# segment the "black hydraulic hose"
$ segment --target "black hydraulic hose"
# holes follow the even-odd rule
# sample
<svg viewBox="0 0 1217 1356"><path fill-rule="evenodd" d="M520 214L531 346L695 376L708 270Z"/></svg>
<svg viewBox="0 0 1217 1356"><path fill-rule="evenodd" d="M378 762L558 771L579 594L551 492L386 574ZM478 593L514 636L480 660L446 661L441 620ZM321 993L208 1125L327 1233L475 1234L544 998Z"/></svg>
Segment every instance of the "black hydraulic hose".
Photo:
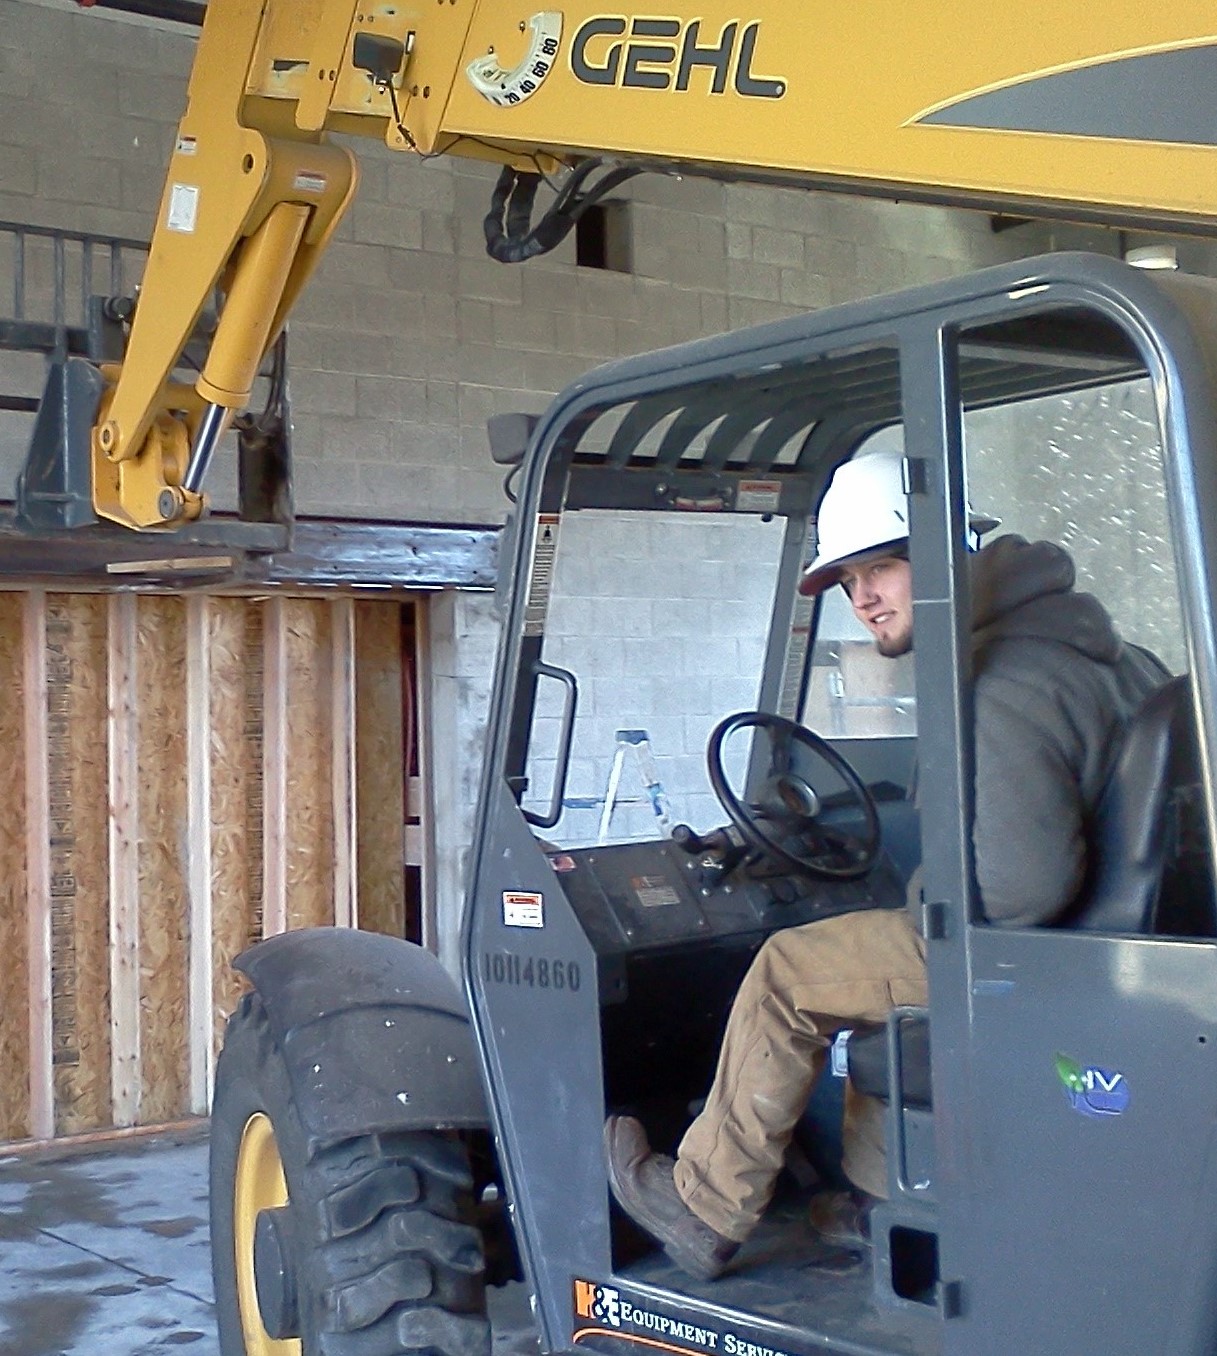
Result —
<svg viewBox="0 0 1217 1356"><path fill-rule="evenodd" d="M582 162L573 170L551 206L533 228L531 223L535 194L541 182L541 175L504 166L492 194L491 207L483 223L488 254L500 262L519 263L552 250L568 233L587 209L626 180L643 172L643 167L624 165L607 171L594 187L581 194L580 189L592 173L603 165L601 159L591 158Z"/></svg>

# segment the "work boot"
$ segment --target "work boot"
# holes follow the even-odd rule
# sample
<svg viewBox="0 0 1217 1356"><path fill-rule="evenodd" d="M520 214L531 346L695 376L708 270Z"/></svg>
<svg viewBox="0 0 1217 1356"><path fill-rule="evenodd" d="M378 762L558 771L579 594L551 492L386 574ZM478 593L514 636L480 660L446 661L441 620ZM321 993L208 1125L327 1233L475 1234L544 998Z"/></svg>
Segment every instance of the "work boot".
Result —
<svg viewBox="0 0 1217 1356"><path fill-rule="evenodd" d="M687 1207L677 1192L673 1176L673 1159L651 1152L644 1126L631 1116L612 1116L606 1121L604 1135L609 1184L616 1200L632 1220L663 1245L670 1258L689 1275L706 1281L718 1278L740 1245L718 1234Z"/></svg>
<svg viewBox="0 0 1217 1356"><path fill-rule="evenodd" d="M812 1196L807 1210L810 1226L822 1240L835 1246L856 1251L868 1249L871 1243L870 1230L870 1213L875 1199L860 1190L855 1189L843 1191L822 1191Z"/></svg>

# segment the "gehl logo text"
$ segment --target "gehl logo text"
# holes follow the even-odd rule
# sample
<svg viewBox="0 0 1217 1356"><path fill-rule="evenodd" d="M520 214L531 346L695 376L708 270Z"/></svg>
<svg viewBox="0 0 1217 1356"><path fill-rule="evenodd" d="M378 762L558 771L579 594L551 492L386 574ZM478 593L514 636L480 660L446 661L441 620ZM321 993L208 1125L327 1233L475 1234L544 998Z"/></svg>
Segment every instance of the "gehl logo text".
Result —
<svg viewBox="0 0 1217 1356"><path fill-rule="evenodd" d="M728 22L716 36L711 30L703 34L701 20L682 21L672 18L594 16L582 24L573 37L569 59L575 77L586 84L678 91L688 90L696 72L709 82L710 93L723 94L729 85L741 96L770 99L781 98L786 91L786 80L756 74L753 68L761 23Z"/></svg>

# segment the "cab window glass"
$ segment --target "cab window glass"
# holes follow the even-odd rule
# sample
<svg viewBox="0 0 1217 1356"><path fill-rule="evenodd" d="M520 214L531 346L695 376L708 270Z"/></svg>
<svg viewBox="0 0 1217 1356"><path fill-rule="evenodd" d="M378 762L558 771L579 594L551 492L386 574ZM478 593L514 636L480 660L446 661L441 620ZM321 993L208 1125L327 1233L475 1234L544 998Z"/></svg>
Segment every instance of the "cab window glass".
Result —
<svg viewBox="0 0 1217 1356"><path fill-rule="evenodd" d="M726 715L758 706L785 524L783 519L750 514L709 514L588 509L563 514L559 527L542 658L573 673L579 685L579 701L560 821L540 834L564 848L665 837L674 823L685 823L700 833L723 823L723 812L706 776L705 750L711 729ZM541 679L531 733L523 809L547 811L554 784L563 693L556 681ZM748 754L740 740L731 749L741 772Z"/></svg>
<svg viewBox="0 0 1217 1356"><path fill-rule="evenodd" d="M1078 587L1094 593L1108 609L1125 639L1152 649L1174 673L1187 669L1180 601L1170 537L1158 422L1150 380L1142 379L968 413L964 425L968 487L973 506L1002 518L998 531L1054 541L1069 551L1078 569Z"/></svg>

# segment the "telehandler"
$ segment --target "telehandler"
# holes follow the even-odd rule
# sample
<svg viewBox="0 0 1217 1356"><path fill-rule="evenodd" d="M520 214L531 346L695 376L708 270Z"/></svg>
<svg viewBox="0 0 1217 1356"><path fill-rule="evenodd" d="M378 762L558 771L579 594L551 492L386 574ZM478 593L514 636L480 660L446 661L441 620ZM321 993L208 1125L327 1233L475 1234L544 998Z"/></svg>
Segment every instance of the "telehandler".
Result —
<svg viewBox="0 0 1217 1356"><path fill-rule="evenodd" d="M505 539L505 612L463 932L463 993L430 953L398 939L328 929L259 943L237 963L251 982L218 1060L212 1131L212 1238L224 1356L481 1356L492 1348L486 1286L523 1281L540 1349L726 1356L1211 1352L1217 1340L1217 926L1212 889L1217 741L1217 287L1199 278L1148 275L1100 256L1061 254L610 364L563 391L540 420L496 426L503 460L524 459L515 525ZM1211 17L1198 2L1155 13L1069 13L1034 2L1010 18L949 2L811 16L769 0L754 11L622 16L583 9L509 13L500 3L368 7L330 0L211 0L148 267L121 363L102 369L70 359L25 485L29 511L167 530L202 515L204 470L355 186L354 159L326 133L372 131L406 152L470 154L506 163L486 230L496 256L519 261L550 246L597 194L643 168L798 184L1179 231L1212 232ZM981 476L984 418L1067 407L1114 392L1140 402L1137 491L1117 493L1128 437L1086 462L1110 499L1090 574L1177 620L1173 679L1133 722L1092 840L1093 869L1066 927L987 927L972 878L967 502ZM931 1003L837 1041L839 1072L886 1101L889 1190L863 1255L817 1245L802 1219L811 1169L798 1157L760 1233L712 1285L683 1278L610 1207L600 1134L607 1113L628 1108L669 1148L707 1085L726 1011L746 965L772 930L851 909L900 907L919 862ZM838 601L800 598L819 495L841 461L893 437L904 447L917 636L915 675L875 677ZM641 749L707 747L631 798L589 781L614 739L623 764ZM207 296L223 297L210 360L191 390L171 378ZM538 175L567 177L552 209L531 224ZM1059 472L1068 450L1047 443L1040 470Z"/></svg>

